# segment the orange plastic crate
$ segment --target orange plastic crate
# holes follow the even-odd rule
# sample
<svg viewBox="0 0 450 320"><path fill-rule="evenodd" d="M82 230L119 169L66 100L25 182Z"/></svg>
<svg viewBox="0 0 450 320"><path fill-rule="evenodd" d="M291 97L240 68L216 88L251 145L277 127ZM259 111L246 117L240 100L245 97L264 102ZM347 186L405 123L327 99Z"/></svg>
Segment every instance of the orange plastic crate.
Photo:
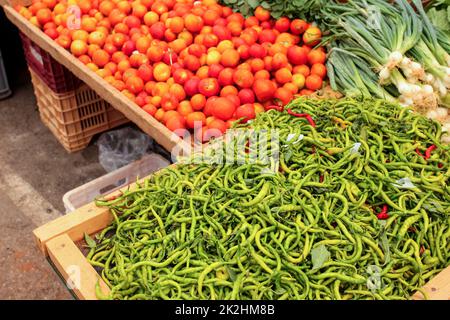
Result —
<svg viewBox="0 0 450 320"><path fill-rule="evenodd" d="M66 93L60 94L56 93L50 89L42 79L31 69L29 69L40 114L41 119L68 152L73 152L81 150L88 146L93 136L128 122L126 117L101 98L85 84L76 89Z"/></svg>

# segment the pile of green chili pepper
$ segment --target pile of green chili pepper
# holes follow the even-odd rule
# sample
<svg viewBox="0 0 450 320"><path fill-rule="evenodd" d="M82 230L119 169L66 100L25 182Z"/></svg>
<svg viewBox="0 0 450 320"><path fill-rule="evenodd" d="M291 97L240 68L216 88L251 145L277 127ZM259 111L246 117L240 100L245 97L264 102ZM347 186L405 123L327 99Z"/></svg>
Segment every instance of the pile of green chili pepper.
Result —
<svg viewBox="0 0 450 320"><path fill-rule="evenodd" d="M98 298L123 299L407 299L450 263L450 148L440 143L441 128L438 123L413 113L409 109L381 100L319 100L300 98L290 103L283 112L273 110L260 114L250 123L238 127L279 132L279 144L269 150L272 154L279 153L279 161L274 172L261 163L225 164L182 164L166 168L118 197L98 200L97 205L109 207L114 217L113 223L98 234L87 257L91 264L97 268L112 292L107 296L97 287Z"/></svg>

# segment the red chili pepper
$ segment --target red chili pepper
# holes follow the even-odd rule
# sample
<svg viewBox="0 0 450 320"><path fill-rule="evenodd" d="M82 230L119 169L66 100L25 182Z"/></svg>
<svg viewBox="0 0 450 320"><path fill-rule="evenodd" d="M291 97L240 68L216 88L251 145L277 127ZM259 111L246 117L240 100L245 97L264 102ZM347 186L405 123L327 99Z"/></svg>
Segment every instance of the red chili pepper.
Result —
<svg viewBox="0 0 450 320"><path fill-rule="evenodd" d="M316 153L316 149L314 144L312 147L312 152L310 153L315 154Z"/></svg>
<svg viewBox="0 0 450 320"><path fill-rule="evenodd" d="M415 151L416 153L417 154L422 157L425 158L423 154L422 154L418 148L417 147Z"/></svg>
<svg viewBox="0 0 450 320"><path fill-rule="evenodd" d="M425 154L422 154L417 147L416 152L419 156L420 156L426 160L428 160L431 156L432 151L436 149L437 148L436 145L432 145L426 149Z"/></svg>
<svg viewBox="0 0 450 320"><path fill-rule="evenodd" d="M385 205L383 205L382 210L377 214L377 218L380 220L385 220L389 218L389 214L387 213L388 209L388 207L385 203Z"/></svg>
<svg viewBox="0 0 450 320"><path fill-rule="evenodd" d="M276 105L271 105L267 107L266 106L266 111L273 109L278 111L282 111L283 109L283 107Z"/></svg>
<svg viewBox="0 0 450 320"><path fill-rule="evenodd" d="M324 176L322 175L320 175L319 180L319 181L321 184L324 180Z"/></svg>
<svg viewBox="0 0 450 320"><path fill-rule="evenodd" d="M390 215L381 213L377 215L377 218L380 220L385 220L389 218L389 216Z"/></svg>
<svg viewBox="0 0 450 320"><path fill-rule="evenodd" d="M425 157L424 157L426 160L430 158L431 156L432 151L436 149L437 148L436 145L431 145L430 147L426 149L425 153Z"/></svg>
<svg viewBox="0 0 450 320"><path fill-rule="evenodd" d="M288 114L289 114L296 117L300 117L305 118L312 127L316 127L316 125L313 119L310 114L304 113L296 113L294 112L290 109L287 110Z"/></svg>
<svg viewBox="0 0 450 320"><path fill-rule="evenodd" d="M438 163L438 168L442 168L443 166L443 164L442 163Z"/></svg>
<svg viewBox="0 0 450 320"><path fill-rule="evenodd" d="M422 245L420 248L420 251L419 252L421 256L425 251L425 247Z"/></svg>
<svg viewBox="0 0 450 320"><path fill-rule="evenodd" d="M313 119L309 114L306 118L309 123L312 127L316 127L316 125Z"/></svg>
<svg viewBox="0 0 450 320"><path fill-rule="evenodd" d="M251 153L250 152L250 141L247 141L246 145L245 146L245 151L243 151L247 154Z"/></svg>

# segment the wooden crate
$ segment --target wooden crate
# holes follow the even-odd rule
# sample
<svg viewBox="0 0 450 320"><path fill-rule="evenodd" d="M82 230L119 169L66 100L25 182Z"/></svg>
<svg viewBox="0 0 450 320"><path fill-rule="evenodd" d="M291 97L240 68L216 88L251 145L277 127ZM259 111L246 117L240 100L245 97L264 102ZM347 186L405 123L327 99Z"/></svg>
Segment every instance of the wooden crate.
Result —
<svg viewBox="0 0 450 320"><path fill-rule="evenodd" d="M42 121L50 130L57 139L68 152L74 152L79 151L87 147L92 139L95 135L129 122L127 118L100 97L86 85L82 85L78 88L65 93L59 94L53 91L44 81L39 75L29 68L40 116Z"/></svg>
<svg viewBox="0 0 450 320"><path fill-rule="evenodd" d="M97 299L95 292L97 280L104 294L109 293L109 289L106 284L90 263L87 260L75 243L83 239L85 233L91 235L100 231L110 224L113 219L113 217L108 208L103 208L97 207L94 203L90 203L73 212L61 217L38 228L33 231L34 237L40 251L51 260L51 262L66 281L70 280L70 275L73 274L74 266L80 270L79 277L80 283L80 287L73 290L74 294L80 299ZM423 287L431 300L450 300L450 267L447 267ZM416 292L411 299L418 300L423 300L424 298L420 292ZM110 196L119 195L121 191L115 191ZM133 189L136 184L132 184L129 188ZM128 188L122 188L123 191Z"/></svg>
<svg viewBox="0 0 450 320"><path fill-rule="evenodd" d="M18 4L28 5L32 2L29 0L0 0L2 6L8 19L24 34L41 48L47 52L57 61L66 67L77 77L85 83L101 97L126 116L129 120L133 122L154 139L167 150L171 151L172 149L177 148L182 151L190 152L191 147L191 143L185 142L137 105L128 99L114 87L87 67L69 52L60 46L43 32L18 13L13 7Z"/></svg>

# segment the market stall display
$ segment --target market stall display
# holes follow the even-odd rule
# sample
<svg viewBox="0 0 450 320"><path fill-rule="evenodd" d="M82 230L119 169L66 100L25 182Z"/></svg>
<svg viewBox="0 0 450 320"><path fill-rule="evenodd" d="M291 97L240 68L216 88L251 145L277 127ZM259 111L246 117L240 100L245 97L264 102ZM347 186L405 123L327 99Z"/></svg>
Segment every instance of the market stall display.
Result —
<svg viewBox="0 0 450 320"><path fill-rule="evenodd" d="M271 9L275 17L286 16L316 21L326 32L323 43L327 45L329 53L327 65L332 88L348 95L376 96L392 101L398 100L401 104L414 106L416 110L444 124L445 130L449 130L450 126L448 114L450 81L450 36L446 28L449 3L444 1L422 1L432 9L428 17L420 0L409 1L405 0L386 1L381 0L339 1L317 0L308 0L289 2L275 0L262 2L256 1L251 3L253 9L260 4ZM224 1L234 8L248 14L248 6L242 5L242 1Z"/></svg>
<svg viewBox="0 0 450 320"><path fill-rule="evenodd" d="M97 298L134 299L374 299L407 299L417 290L428 296L420 287L448 266L447 240L450 235L448 215L449 197L448 181L449 147L440 144L441 128L438 123L412 113L408 109L380 100L312 100L303 98L290 103L284 112L272 110L258 115L248 126L256 130L279 130L281 151L276 144L269 152L280 151L280 166L275 172L272 167L250 162L241 165L181 164L170 167L118 194L97 201L97 205L107 207L111 224L93 237L85 235L86 244L91 249L86 259L100 271L103 281L110 289L104 293L97 285L96 292Z"/></svg>
<svg viewBox="0 0 450 320"><path fill-rule="evenodd" d="M190 150L190 144L186 144L182 139L175 135L162 124L156 120L141 108L123 95L112 88L104 79L100 77L72 55L66 50L58 45L17 12L11 5L5 2L2 6L7 18L30 40L48 53L53 58L69 70L93 90L102 98L129 119L166 149L170 151L175 147L179 147L183 150ZM13 4L30 4L29 1L18 0L11 3Z"/></svg>
<svg viewBox="0 0 450 320"><path fill-rule="evenodd" d="M87 258L95 266L100 268L103 279L111 288L110 298L123 299L374 299L405 299L448 265L447 241L450 231L448 216L450 194L447 186L450 149L440 144L441 125L411 113L405 108L379 100L312 100L298 99L288 105L286 112L271 111L260 115L249 126L256 130L280 130L280 150L277 145L267 153L280 151L280 169L272 173L267 166L249 163L241 165L182 165L162 171L133 190L113 199L96 201L98 205L109 207L114 217L113 224L98 235L98 243L92 239L87 244L92 248ZM379 270L379 285L370 290L370 268ZM256 146L249 145L247 152Z"/></svg>
<svg viewBox="0 0 450 320"><path fill-rule="evenodd" d="M36 1L29 7L17 6L16 10L61 46L67 49L90 69L106 80L109 84L173 131L181 129L194 129L194 122L202 123L203 130L214 129L224 132L237 118L236 108L250 103L246 116L251 117L273 105L285 105L293 98L294 94L307 95L321 89L326 73L324 48L317 46L321 39L322 30L304 21L300 24L285 18L281 24L271 20L269 11L259 8L255 15L246 19L241 14L232 12L230 8L218 5L215 1L194 2L160 1L98 1L76 1L78 17L66 15L72 4L62 1Z"/></svg>
<svg viewBox="0 0 450 320"><path fill-rule="evenodd" d="M194 130L202 150L182 158L179 162L33 231L39 247L47 255L65 279L71 281L68 269L73 264L81 265L81 286L72 287L79 299L191 299L256 300L293 299L365 300L450 299L450 145L449 119L450 39L442 12L449 12L445 1L392 0L314 1L274 1L156 0L37 0L5 9L29 39L46 48L110 102L169 149L180 142L179 137ZM316 97L327 83L345 98Z"/></svg>

